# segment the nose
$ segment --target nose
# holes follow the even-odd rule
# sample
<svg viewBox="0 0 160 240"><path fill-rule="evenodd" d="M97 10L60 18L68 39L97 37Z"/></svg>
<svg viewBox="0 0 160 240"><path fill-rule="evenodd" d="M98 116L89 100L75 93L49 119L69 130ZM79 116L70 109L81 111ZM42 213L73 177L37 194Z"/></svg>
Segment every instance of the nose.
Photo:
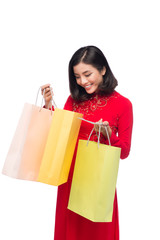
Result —
<svg viewBox="0 0 160 240"><path fill-rule="evenodd" d="M80 81L81 85L85 85L87 83L87 79L85 77L81 77Z"/></svg>

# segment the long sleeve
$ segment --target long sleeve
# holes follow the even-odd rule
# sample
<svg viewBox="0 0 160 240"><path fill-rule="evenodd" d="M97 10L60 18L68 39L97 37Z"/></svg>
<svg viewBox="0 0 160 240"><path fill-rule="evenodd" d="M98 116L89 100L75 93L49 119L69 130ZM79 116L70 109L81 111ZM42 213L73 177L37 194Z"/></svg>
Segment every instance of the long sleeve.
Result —
<svg viewBox="0 0 160 240"><path fill-rule="evenodd" d="M73 100L71 96L69 96L64 106L64 109L67 110L72 111L73 109Z"/></svg>
<svg viewBox="0 0 160 240"><path fill-rule="evenodd" d="M110 137L111 145L113 146L122 148L121 149L121 159L124 159L128 157L130 151L133 121L133 115L132 104L128 99L117 93L115 93L116 98L110 98L115 101L108 101L103 110L103 115L101 110L100 112L98 107L94 114L92 114L91 106L93 106L91 102L95 100L94 99L90 102L83 103L80 105L75 104L75 103L71 96L69 96L64 106L64 110L79 112L84 114L84 118L93 121L97 121L101 118L102 118L108 121L109 115L112 120L112 116L117 116L116 123L111 120L111 125L116 125L117 130L116 133L112 130L111 139ZM85 134L90 132L89 126L88 124L86 129L86 127L82 127L80 133L80 134L83 140L83 137L87 135ZM103 143L109 144L107 140L105 138ZM83 121L82 126L85 126L85 123ZM97 107L101 106L98 102ZM101 99L101 103L103 104L102 97ZM88 115L89 111L92 115ZM81 108L83 107L84 109ZM86 114L87 111L87 116Z"/></svg>
<svg viewBox="0 0 160 240"><path fill-rule="evenodd" d="M122 148L121 149L121 159L124 159L128 157L130 151L131 141L132 132L133 120L133 115L132 106L131 102L127 99L120 104L118 123L118 137L112 130L111 139L110 137L111 145Z"/></svg>
<svg viewBox="0 0 160 240"><path fill-rule="evenodd" d="M66 110L72 111L73 109L73 98L72 100L71 96L69 96L65 104L63 109ZM52 111L54 111L55 110L53 104L52 107ZM45 108L45 105L42 107ZM51 108L48 109L51 110Z"/></svg>

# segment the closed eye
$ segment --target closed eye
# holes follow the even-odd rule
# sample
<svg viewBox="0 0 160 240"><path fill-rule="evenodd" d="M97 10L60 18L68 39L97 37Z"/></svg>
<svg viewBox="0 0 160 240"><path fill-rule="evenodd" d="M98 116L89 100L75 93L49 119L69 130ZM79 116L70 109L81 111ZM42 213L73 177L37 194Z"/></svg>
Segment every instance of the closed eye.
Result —
<svg viewBox="0 0 160 240"><path fill-rule="evenodd" d="M85 75L85 77L89 77L92 73ZM75 76L76 79L79 79L81 77L79 76Z"/></svg>
<svg viewBox="0 0 160 240"><path fill-rule="evenodd" d="M92 74L91 73L87 75L84 76L88 77Z"/></svg>

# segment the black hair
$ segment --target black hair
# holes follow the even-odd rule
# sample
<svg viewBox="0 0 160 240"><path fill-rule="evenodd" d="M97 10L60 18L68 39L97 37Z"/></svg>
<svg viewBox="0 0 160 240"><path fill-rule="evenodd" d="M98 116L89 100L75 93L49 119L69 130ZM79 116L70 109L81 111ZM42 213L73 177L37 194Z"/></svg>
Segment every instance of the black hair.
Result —
<svg viewBox="0 0 160 240"><path fill-rule="evenodd" d="M89 64L96 68L99 72L103 70L105 66L106 70L104 77L103 75L103 80L98 87L98 94L103 95L107 95L111 94L114 90L118 83L111 70L108 63L106 58L100 49L94 46L87 46L79 49L74 53L69 63L69 82L70 92L73 99L77 101L83 101L88 99L93 95L87 93L84 88L77 84L73 69L73 67L82 62L86 64Z"/></svg>

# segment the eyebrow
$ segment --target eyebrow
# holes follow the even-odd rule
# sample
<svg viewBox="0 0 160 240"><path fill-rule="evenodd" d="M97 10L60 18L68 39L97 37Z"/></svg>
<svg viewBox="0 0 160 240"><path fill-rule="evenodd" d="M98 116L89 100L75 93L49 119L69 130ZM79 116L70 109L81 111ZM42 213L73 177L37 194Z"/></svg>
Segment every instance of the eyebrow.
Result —
<svg viewBox="0 0 160 240"><path fill-rule="evenodd" d="M84 74L88 72L92 72L88 70L82 73L83 74ZM75 75L79 75L80 74L74 73Z"/></svg>

